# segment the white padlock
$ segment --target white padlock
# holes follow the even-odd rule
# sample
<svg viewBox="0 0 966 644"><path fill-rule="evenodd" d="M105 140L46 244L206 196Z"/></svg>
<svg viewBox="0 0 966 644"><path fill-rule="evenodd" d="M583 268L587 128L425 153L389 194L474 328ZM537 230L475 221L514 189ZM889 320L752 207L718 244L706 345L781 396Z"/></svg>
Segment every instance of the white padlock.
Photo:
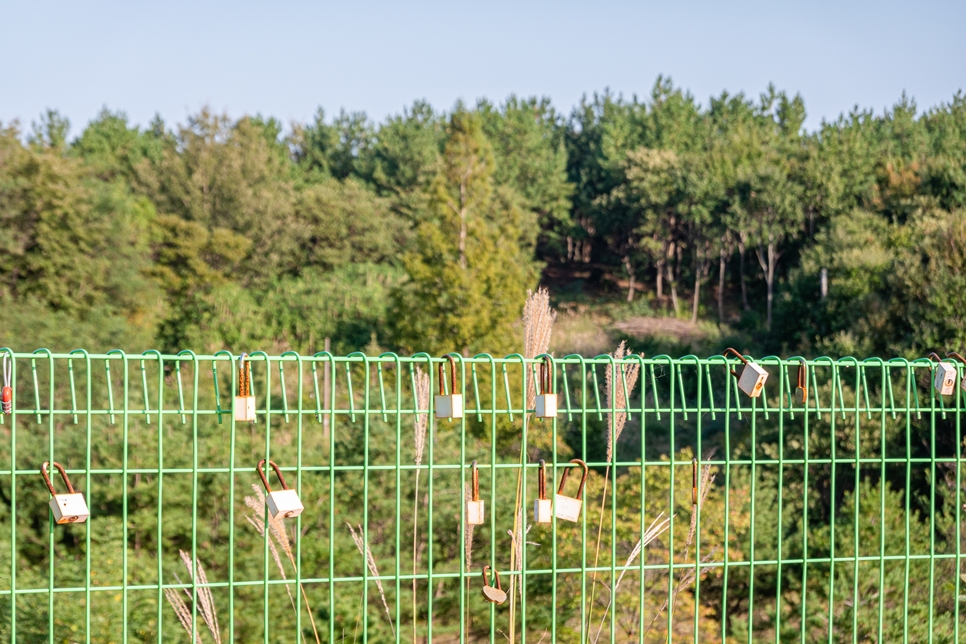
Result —
<svg viewBox="0 0 966 644"><path fill-rule="evenodd" d="M498 572L487 565L483 567L483 573L484 585L482 589L482 594L485 600L491 603L497 604L501 604L507 600L507 594L502 589ZM496 583L495 587L490 585L490 581L486 572L492 571Z"/></svg>
<svg viewBox="0 0 966 644"><path fill-rule="evenodd" d="M944 362L937 354L933 352L929 355L929 359L935 357L938 363L934 376L934 389L941 395L949 395L953 393L955 385L956 374L957 370L954 364Z"/></svg>
<svg viewBox="0 0 966 644"><path fill-rule="evenodd" d="M477 467L477 461L472 461L472 495L471 500L468 500L466 506L466 523L469 525L483 525L485 513L484 502L480 499L479 488L479 475Z"/></svg>
<svg viewBox="0 0 966 644"><path fill-rule="evenodd" d="M273 461L267 461L275 472L283 489L279 491L272 491L264 472L265 458L258 462L256 469L268 493L266 501L272 518L288 518L295 517L301 514L304 508L295 490L289 489L278 466Z"/></svg>
<svg viewBox="0 0 966 644"><path fill-rule="evenodd" d="M535 416L539 418L555 418L557 415L557 394L552 391L553 387L553 366L551 357L544 355L544 362L541 366L541 370L542 392L536 396L535 409Z"/></svg>
<svg viewBox="0 0 966 644"><path fill-rule="evenodd" d="M727 356L730 352L744 364L740 375L732 370L731 373L738 381L738 387L750 397L755 398L760 396L764 385L768 377L768 373L760 366L747 360L733 348L727 348L723 355Z"/></svg>
<svg viewBox="0 0 966 644"><path fill-rule="evenodd" d="M251 368L246 353L242 353L239 358L238 377L238 394L234 397L233 406L233 411L234 417L237 422L251 422L255 420L255 399L251 392Z"/></svg>
<svg viewBox="0 0 966 644"><path fill-rule="evenodd" d="M439 363L438 371L439 389L439 395L435 396L435 417L438 419L450 418L455 419L463 418L464 414L462 394L456 393L456 364L454 358L450 355L445 356L449 361L451 366L450 387L450 393L446 395L444 387L444 371L443 362Z"/></svg>
<svg viewBox="0 0 966 644"><path fill-rule="evenodd" d="M43 462L41 470L44 480L52 496L49 503L56 524L84 523L89 516L89 511L83 494L76 492L71 484L63 467L59 463ZM57 469L68 490L68 494L57 494L50 480L47 469L51 465Z"/></svg>
<svg viewBox="0 0 966 644"><path fill-rule="evenodd" d="M580 459L571 459L570 463L579 465L583 471L576 497L569 497L562 494L570 469L568 468L564 470L555 496L554 505L555 514L557 518L573 522L578 522L580 518L582 506L582 497L588 474L588 468L585 462Z"/></svg>
<svg viewBox="0 0 966 644"><path fill-rule="evenodd" d="M539 462L538 479L538 498L534 500L534 521L537 523L552 523L552 501L546 497L546 466L545 461L541 459Z"/></svg>

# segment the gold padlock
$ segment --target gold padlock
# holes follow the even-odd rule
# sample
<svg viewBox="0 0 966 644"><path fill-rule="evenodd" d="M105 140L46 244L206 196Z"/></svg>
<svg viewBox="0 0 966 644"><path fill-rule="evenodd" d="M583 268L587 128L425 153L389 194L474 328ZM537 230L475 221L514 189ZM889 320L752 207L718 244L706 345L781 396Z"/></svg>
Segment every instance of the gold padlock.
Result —
<svg viewBox="0 0 966 644"><path fill-rule="evenodd" d="M89 511L83 494L75 491L64 469L59 463L47 461L42 464L40 471L52 497L49 503L56 524L84 523L89 516ZM58 470L64 483L68 490L68 494L57 494L48 475L47 468L51 465Z"/></svg>
<svg viewBox="0 0 966 644"><path fill-rule="evenodd" d="M456 393L456 363L454 359L451 355L446 355L451 367L450 388L450 393L446 395L444 387L444 369L442 361L438 367L439 395L435 396L435 417L438 419L450 418L455 419L463 418L463 395Z"/></svg>
<svg viewBox="0 0 966 644"><path fill-rule="evenodd" d="M251 392L251 368L250 363L247 359L247 353L243 353L239 356L238 363L238 393L234 398L233 408L235 420L239 422L251 422L255 420L255 399Z"/></svg>
<svg viewBox="0 0 966 644"><path fill-rule="evenodd" d="M738 381L738 387L750 397L755 398L760 396L764 385L768 375L766 371L758 365L745 359L739 352L732 348L727 348L723 354L725 357L730 353L739 359L744 364L740 375L733 370L730 372Z"/></svg>
<svg viewBox="0 0 966 644"><path fill-rule="evenodd" d="M545 355L540 371L542 384L542 393L536 396L535 409L535 416L539 418L555 418L557 415L557 394L553 391L553 364L550 356Z"/></svg>
<svg viewBox="0 0 966 644"><path fill-rule="evenodd" d="M941 395L949 395L953 393L955 385L956 374L957 370L954 364L945 363L935 352L931 352L927 358L931 360L934 356L938 364L935 371L933 384L936 391Z"/></svg>
<svg viewBox="0 0 966 644"><path fill-rule="evenodd" d="M538 479L538 497L534 502L534 519L536 523L552 523L552 504L546 495L546 466L545 462L542 458L539 462Z"/></svg>
<svg viewBox="0 0 966 644"><path fill-rule="evenodd" d="M588 474L588 468L585 462L580 459L571 459L570 463L578 465L582 468L583 472L576 497L568 497L562 494L570 469L568 468L563 471L554 501L554 506L555 514L557 518L573 522L579 522L582 506L582 497Z"/></svg>
<svg viewBox="0 0 966 644"><path fill-rule="evenodd" d="M480 500L479 489L479 475L477 465L477 461L472 461L472 496L471 500L467 501L466 510L466 523L469 525L482 525L484 522L484 501Z"/></svg>
<svg viewBox="0 0 966 644"><path fill-rule="evenodd" d="M807 389L808 369L806 360L804 358L800 358L801 363L798 369L797 376L797 385L795 394L799 404L805 404L807 399Z"/></svg>
<svg viewBox="0 0 966 644"><path fill-rule="evenodd" d="M965 358L957 352L947 352L947 358L954 358L958 359L962 363L966 364L966 358ZM960 382L960 386L962 390L966 391L966 376L965 374Z"/></svg>
<svg viewBox="0 0 966 644"><path fill-rule="evenodd" d="M496 604L501 604L506 601L507 597L506 593L502 589L498 571L492 568L488 565L484 565L482 572L484 583L482 590L482 595L486 601ZM487 573L491 569L496 583L496 587L491 586Z"/></svg>
<svg viewBox="0 0 966 644"><path fill-rule="evenodd" d="M282 487L281 491L272 491L263 470L267 459L263 459L258 462L256 469L268 494L266 501L272 517L290 518L300 515L304 508L295 490L289 489L277 464L272 461L267 461L275 472Z"/></svg>

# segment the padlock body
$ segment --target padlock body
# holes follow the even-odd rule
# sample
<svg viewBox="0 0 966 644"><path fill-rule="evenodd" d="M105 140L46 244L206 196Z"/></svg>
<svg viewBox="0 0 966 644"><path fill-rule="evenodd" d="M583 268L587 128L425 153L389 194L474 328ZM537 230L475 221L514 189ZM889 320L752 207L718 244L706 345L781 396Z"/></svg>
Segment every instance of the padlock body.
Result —
<svg viewBox="0 0 966 644"><path fill-rule="evenodd" d="M507 597L506 592L494 587L488 586L483 586L482 591L483 597L489 602L497 604L501 604L506 601Z"/></svg>
<svg viewBox="0 0 966 644"><path fill-rule="evenodd" d="M796 387L795 394L795 399L799 404L803 404L806 402L807 392L806 388L800 387Z"/></svg>
<svg viewBox="0 0 966 644"><path fill-rule="evenodd" d="M557 394L552 393L536 395L535 414L537 418L553 418L557 416Z"/></svg>
<svg viewBox="0 0 966 644"><path fill-rule="evenodd" d="M534 499L534 519L536 523L552 523L552 503L550 499Z"/></svg>
<svg viewBox="0 0 966 644"><path fill-rule="evenodd" d="M236 421L243 422L250 422L255 420L255 398L252 396L235 396L234 401L233 410Z"/></svg>
<svg viewBox="0 0 966 644"><path fill-rule="evenodd" d="M943 395L949 395L953 393L955 385L956 369L954 366L946 363L940 362L937 367L934 378L934 384L936 391Z"/></svg>
<svg viewBox="0 0 966 644"><path fill-rule="evenodd" d="M458 419L463 417L463 398L462 394L450 394L446 395L439 395L435 396L435 417L439 419L450 418Z"/></svg>
<svg viewBox="0 0 966 644"><path fill-rule="evenodd" d="M757 364L750 362L744 365L738 381L738 385L741 390L749 396L753 398L759 397L768 376L767 372Z"/></svg>
<svg viewBox="0 0 966 644"><path fill-rule="evenodd" d="M53 496L50 500L49 505L53 514L55 522L59 524L84 523L89 516L89 511L86 502L82 493L75 493L73 494L58 494Z"/></svg>
<svg viewBox="0 0 966 644"><path fill-rule="evenodd" d="M466 514L466 523L469 525L482 525L484 522L484 500L474 501L467 501Z"/></svg>
<svg viewBox="0 0 966 644"><path fill-rule="evenodd" d="M581 500L556 493L554 504L556 517L567 521L578 522L580 519L582 504Z"/></svg>
<svg viewBox="0 0 966 644"><path fill-rule="evenodd" d="M270 492L267 497L267 502L269 510L273 518L288 518L295 517L302 513L304 508L295 490L290 489Z"/></svg>

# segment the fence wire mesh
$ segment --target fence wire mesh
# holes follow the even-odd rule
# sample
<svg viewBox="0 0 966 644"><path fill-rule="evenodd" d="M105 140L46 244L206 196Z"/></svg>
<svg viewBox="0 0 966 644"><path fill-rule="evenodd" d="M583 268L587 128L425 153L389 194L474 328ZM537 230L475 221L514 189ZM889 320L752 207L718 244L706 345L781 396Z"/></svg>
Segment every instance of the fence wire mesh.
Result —
<svg viewBox="0 0 966 644"><path fill-rule="evenodd" d="M945 397L935 389L936 360L758 359L769 375L760 398L749 398L729 372L742 363L721 357L464 357L265 354L249 355L256 421L240 423L232 413L239 375L236 355L161 354L14 352L3 349L9 360L12 410L0 418L1 637L12 642L269 642L640 641L960 642L966 603L963 529L963 364L955 363L957 386ZM589 469L579 521L534 522L542 459L549 499L573 459L583 459ZM87 522L56 526L39 468L44 461L60 462L91 510ZM255 466L262 458L276 462L305 507L297 518L272 519ZM464 394L464 418L436 419L436 394L454 392ZM482 525L465 525L475 460L485 512ZM499 572L505 603L489 604L481 595L484 564ZM537 394L557 393L557 416L536 418ZM561 493L574 497L579 467Z"/></svg>

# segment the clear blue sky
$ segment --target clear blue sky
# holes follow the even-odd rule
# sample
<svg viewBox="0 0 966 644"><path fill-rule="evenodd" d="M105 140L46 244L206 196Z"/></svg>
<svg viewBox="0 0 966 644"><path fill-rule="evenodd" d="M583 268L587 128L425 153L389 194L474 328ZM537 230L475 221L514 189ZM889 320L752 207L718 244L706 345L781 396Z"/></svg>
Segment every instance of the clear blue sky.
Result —
<svg viewBox="0 0 966 644"><path fill-rule="evenodd" d="M665 2L360 2L333 4L320 2L144 3L3 0L0 4L0 122L19 119L25 128L50 106L71 118L73 136L103 107L125 111L133 122L144 125L158 112L171 125L206 105L234 116L257 113L290 121L308 121L321 105L330 117L342 107L380 120L423 97L440 109L484 97L499 102L510 94L548 96L566 114L584 95L609 88L616 93L646 95L659 74L669 75L703 102L724 90L757 96L769 83L805 98L809 129L858 105L880 111L894 104L905 90L923 109L948 101L966 85L966 1L773 3Z"/></svg>

